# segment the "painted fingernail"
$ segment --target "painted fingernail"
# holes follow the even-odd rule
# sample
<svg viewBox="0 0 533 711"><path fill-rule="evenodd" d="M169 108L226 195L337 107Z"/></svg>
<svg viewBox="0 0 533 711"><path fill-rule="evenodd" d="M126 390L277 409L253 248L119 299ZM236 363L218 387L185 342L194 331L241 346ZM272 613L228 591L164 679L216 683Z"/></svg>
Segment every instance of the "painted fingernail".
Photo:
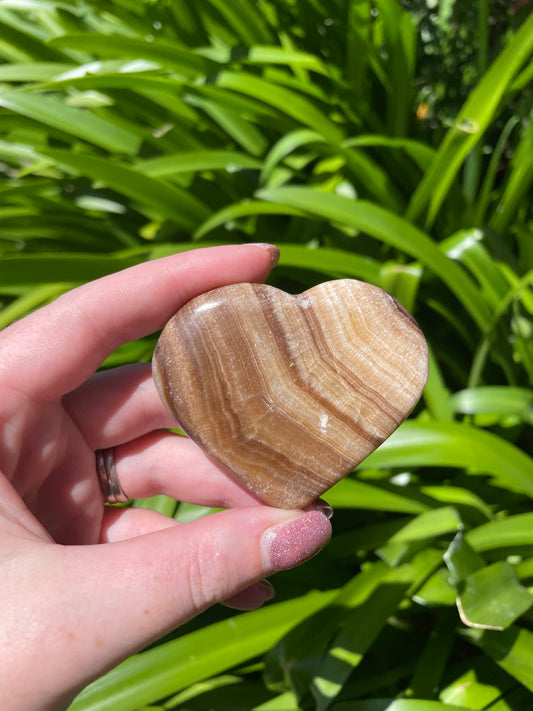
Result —
<svg viewBox="0 0 533 711"><path fill-rule="evenodd" d="M306 506L305 511L318 511L322 513L330 520L333 516L334 510L324 499L319 498L307 507Z"/></svg>
<svg viewBox="0 0 533 711"><path fill-rule="evenodd" d="M272 268L275 267L279 260L280 256L280 251L278 247L272 244L268 243L246 243L242 246L255 246L268 251L270 255Z"/></svg>
<svg viewBox="0 0 533 711"><path fill-rule="evenodd" d="M327 543L331 534L331 526L327 517L319 511L310 511L297 518L276 524L263 534L262 543L265 565L273 571L290 569L308 560L318 553Z"/></svg>
<svg viewBox="0 0 533 711"><path fill-rule="evenodd" d="M275 596L276 592L274 586L267 580L262 580L257 584L260 590L263 595L263 601L266 602L270 600Z"/></svg>

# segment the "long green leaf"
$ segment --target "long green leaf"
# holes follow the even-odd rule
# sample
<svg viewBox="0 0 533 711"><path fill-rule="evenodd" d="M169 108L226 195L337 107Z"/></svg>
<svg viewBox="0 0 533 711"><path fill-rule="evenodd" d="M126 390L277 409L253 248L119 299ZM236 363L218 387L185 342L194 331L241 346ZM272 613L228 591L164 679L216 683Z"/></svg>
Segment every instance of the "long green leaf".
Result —
<svg viewBox="0 0 533 711"><path fill-rule="evenodd" d="M524 513L489 522L478 527L470 531L466 534L466 541L477 551L482 552L488 550L496 550L501 548L533 545L533 513Z"/></svg>
<svg viewBox="0 0 533 711"><path fill-rule="evenodd" d="M458 467L474 473L491 475L509 489L523 493L533 498L533 460L525 453L510 443L495 435L467 425L449 422L427 423L407 421L387 440L359 466L366 467L409 467L413 466Z"/></svg>
<svg viewBox="0 0 533 711"><path fill-rule="evenodd" d="M71 70L75 65L63 63L45 62L36 62L32 63L5 64L0 66L0 82L31 82L46 81L60 74Z"/></svg>
<svg viewBox="0 0 533 711"><path fill-rule="evenodd" d="M54 253L36 255L27 254L16 256L3 256L0 260L0 282L2 286L23 285L58 284L77 284L92 280L137 264L140 258L117 257L112 255L97 255L85 253L72 253L68 254Z"/></svg>
<svg viewBox="0 0 533 711"><path fill-rule="evenodd" d="M68 106L62 99L54 96L44 96L40 94L32 94L10 89L0 86L0 106L21 115L29 117L45 125L58 129L71 136L116 153L122 153L130 155L136 153L140 145L140 137L118 125L110 122L88 112Z"/></svg>
<svg viewBox="0 0 533 711"><path fill-rule="evenodd" d="M508 418L512 421L519 420L533 425L533 390L506 386L486 386L482 387L465 389L453 394L450 401L455 412L470 415L495 415L501 418Z"/></svg>
<svg viewBox="0 0 533 711"><path fill-rule="evenodd" d="M217 63L207 59L194 51L180 46L176 43L171 43L160 39L156 42L118 35L102 35L95 33L88 34L64 35L53 39L50 43L51 47L74 49L105 57L118 57L122 59L126 57L145 59L156 61L165 67L174 69L191 78L201 75L205 75L217 69Z"/></svg>
<svg viewBox="0 0 533 711"><path fill-rule="evenodd" d="M490 631L469 630L465 636L474 644L481 649L503 669L533 693L533 633L528 630L514 626L502 632Z"/></svg>
<svg viewBox="0 0 533 711"><path fill-rule="evenodd" d="M257 194L260 198L302 210L312 215L363 231L382 241L403 251L421 262L441 278L457 296L482 330L485 328L490 313L485 302L472 282L458 265L445 256L426 234L390 211L365 201L355 200L305 187L285 187L273 189L262 189Z"/></svg>
<svg viewBox="0 0 533 711"><path fill-rule="evenodd" d="M240 40L249 45L265 43L270 43L272 40L272 36L261 12L261 6L249 0L234 0L230 4L222 0L208 0L209 3L219 11L226 21L228 25Z"/></svg>
<svg viewBox="0 0 533 711"><path fill-rule="evenodd" d="M146 205L148 209L157 211L162 216L170 219L186 229L193 229L208 215L208 208L190 193L176 186L166 183L159 179L146 176L140 172L128 166L90 155L74 154L67 151L53 150L43 150L42 154L52 159L59 165L67 165L79 174L101 182L107 186L137 201L142 205Z"/></svg>
<svg viewBox="0 0 533 711"><path fill-rule="evenodd" d="M135 169L146 175L154 177L170 176L185 172L191 172L213 170L224 170L230 173L246 170L259 170L262 165L260 161L245 154L231 151L195 151L191 152L174 153L156 158L138 161L135 165Z"/></svg>
<svg viewBox="0 0 533 711"><path fill-rule="evenodd" d="M359 700L335 704L332 708L332 711L472 711L466 707L451 705L435 701L380 698L379 699Z"/></svg>
<svg viewBox="0 0 533 711"><path fill-rule="evenodd" d="M263 79L242 73L230 72L222 72L217 78L217 86L234 91L256 98L270 105L319 133L327 140L334 145L340 144L344 134L330 119L326 114L318 109L307 99L295 91L286 88Z"/></svg>
<svg viewBox="0 0 533 711"><path fill-rule="evenodd" d="M411 221L418 221L423 212L427 207L426 228L430 228L449 190L451 184L469 152L480 139L495 115L513 81L533 51L533 16L529 16L505 50L500 54L472 92L459 113L452 127L441 144L433 162L412 197L406 216Z"/></svg>

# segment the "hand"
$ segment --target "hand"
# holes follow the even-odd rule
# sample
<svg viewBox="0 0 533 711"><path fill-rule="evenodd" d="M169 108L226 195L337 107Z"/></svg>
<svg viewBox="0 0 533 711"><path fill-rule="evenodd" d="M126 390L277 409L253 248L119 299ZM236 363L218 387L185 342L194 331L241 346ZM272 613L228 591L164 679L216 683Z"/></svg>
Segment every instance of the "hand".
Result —
<svg viewBox="0 0 533 711"><path fill-rule="evenodd" d="M119 662L214 603L225 600L242 609L252 609L272 596L272 588L262 579L277 570L292 567L317 552L330 536L330 524L322 512L281 511L263 505L210 461L191 441L162 430L176 426L157 396L148 363L93 374L106 357L120 345L160 329L175 311L197 294L227 283L264 280L277 254L266 244L202 249L143 264L80 287L0 333L0 649L2 668L0 707L5 711L55 710L66 707L81 688ZM134 499L164 493L181 500L228 510L182 525L156 512L134 508L105 507L95 468L95 450L113 447L120 486Z"/></svg>

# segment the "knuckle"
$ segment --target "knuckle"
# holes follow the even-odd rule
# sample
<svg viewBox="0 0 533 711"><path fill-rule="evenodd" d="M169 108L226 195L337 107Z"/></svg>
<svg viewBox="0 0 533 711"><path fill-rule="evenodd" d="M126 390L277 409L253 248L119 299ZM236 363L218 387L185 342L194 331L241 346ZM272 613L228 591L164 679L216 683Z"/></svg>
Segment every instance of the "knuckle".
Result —
<svg viewBox="0 0 533 711"><path fill-rule="evenodd" d="M205 539L195 540L195 545L189 550L186 586L189 599L195 611L200 611L213 604L229 596L232 591L230 571L222 542L216 539Z"/></svg>

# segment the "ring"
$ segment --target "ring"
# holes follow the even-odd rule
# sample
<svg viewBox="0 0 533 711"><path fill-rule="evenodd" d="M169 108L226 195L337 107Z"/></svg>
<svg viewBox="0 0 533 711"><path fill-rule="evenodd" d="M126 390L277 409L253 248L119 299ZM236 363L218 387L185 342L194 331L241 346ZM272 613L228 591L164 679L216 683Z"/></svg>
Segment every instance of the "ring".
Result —
<svg viewBox="0 0 533 711"><path fill-rule="evenodd" d="M126 502L130 499L123 490L120 485L116 469L114 457L114 448L109 448L104 450L98 450L96 453L96 464L100 485L106 502L111 503L122 503Z"/></svg>

